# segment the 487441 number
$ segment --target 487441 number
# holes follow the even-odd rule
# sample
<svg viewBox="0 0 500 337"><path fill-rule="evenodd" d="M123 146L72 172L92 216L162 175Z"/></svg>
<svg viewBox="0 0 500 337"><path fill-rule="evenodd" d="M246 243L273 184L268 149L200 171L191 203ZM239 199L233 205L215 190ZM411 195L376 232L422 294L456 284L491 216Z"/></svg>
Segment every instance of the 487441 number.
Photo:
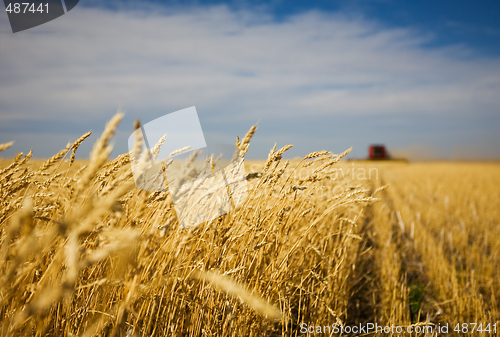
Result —
<svg viewBox="0 0 500 337"><path fill-rule="evenodd" d="M463 323L461 324L459 323L455 326L454 331L460 333L468 333L468 332L472 333L477 332L481 333L485 332L490 333L496 333L497 331L497 323L493 324L487 323L489 324L475 323Z"/></svg>
<svg viewBox="0 0 500 337"><path fill-rule="evenodd" d="M9 13L16 13L14 14L30 12L33 13L48 13L49 11L49 4L47 3L43 4L39 4L35 9L35 3L9 3L7 7L6 6L6 11Z"/></svg>

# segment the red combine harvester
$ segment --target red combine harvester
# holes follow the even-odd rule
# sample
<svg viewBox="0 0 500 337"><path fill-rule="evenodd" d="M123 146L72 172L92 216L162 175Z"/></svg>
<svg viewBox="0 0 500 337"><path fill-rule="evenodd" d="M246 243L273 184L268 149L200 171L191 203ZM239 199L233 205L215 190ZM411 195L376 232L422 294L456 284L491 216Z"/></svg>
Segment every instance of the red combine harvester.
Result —
<svg viewBox="0 0 500 337"><path fill-rule="evenodd" d="M408 163L408 159L404 158L393 157L389 152L385 146L380 144L371 144L368 149L368 157L363 159L357 158L348 158L347 161L356 161L360 162L367 161L386 161L404 163Z"/></svg>
<svg viewBox="0 0 500 337"><path fill-rule="evenodd" d="M369 159L372 160L385 160L389 159L389 156L385 146L381 145L371 145L369 148Z"/></svg>

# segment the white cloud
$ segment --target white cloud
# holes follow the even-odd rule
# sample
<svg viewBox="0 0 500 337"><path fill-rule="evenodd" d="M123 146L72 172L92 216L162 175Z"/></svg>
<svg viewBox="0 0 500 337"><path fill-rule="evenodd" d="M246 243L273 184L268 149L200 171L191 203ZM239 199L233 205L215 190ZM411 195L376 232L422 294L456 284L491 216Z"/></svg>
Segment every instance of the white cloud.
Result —
<svg viewBox="0 0 500 337"><path fill-rule="evenodd" d="M364 116L374 114L412 114L462 116L469 114L497 114L500 110L500 59L481 58L460 46L437 49L424 48L429 38L411 30L385 28L374 22L342 15L311 12L295 16L283 22L275 22L262 13L248 11L232 12L225 7L204 7L170 13L153 6L147 11L116 11L80 6L54 21L26 32L0 35L0 123L7 125L13 121L36 119L78 122L103 119L103 113L112 114L118 106L129 111L140 111L147 119L158 117L159 110L163 113L194 105L211 113L205 118L215 123L229 119L251 123L259 119L270 120L288 119L303 123L312 118L320 119L338 115ZM7 30L4 20L0 25L0 29Z"/></svg>

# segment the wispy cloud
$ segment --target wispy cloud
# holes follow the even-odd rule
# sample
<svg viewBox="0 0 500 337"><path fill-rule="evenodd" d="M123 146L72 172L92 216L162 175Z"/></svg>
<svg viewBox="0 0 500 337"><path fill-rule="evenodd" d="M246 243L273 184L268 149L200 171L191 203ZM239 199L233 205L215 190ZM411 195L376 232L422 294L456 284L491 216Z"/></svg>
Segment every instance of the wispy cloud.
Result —
<svg viewBox="0 0 500 337"><path fill-rule="evenodd" d="M456 46L431 49L424 47L429 38L414 30L387 28L365 19L346 15L309 12L278 22L263 13L246 10L235 12L223 7L194 7L169 13L164 8L151 5L145 10L126 8L116 11L97 8L80 7L52 22L26 33L0 35L0 143L19 132L58 133L53 125L62 125L77 138L81 125L98 127L120 106L132 116L138 115L146 121L185 107L196 105L208 134L227 133L231 138L259 119L265 125L263 137L290 138L290 142L302 143L304 151L316 144L315 137L330 145L328 138L341 118L353 118L360 123L358 143L385 138L363 121L377 116L390 122L404 115L407 124L416 119L427 119L430 123L438 116L466 122L472 113L477 119L500 120L500 59L480 57L464 47ZM426 127L421 124L420 128L402 136L398 145L405 146L415 142ZM34 145L46 156L58 149L44 150L42 145ZM323 128L313 129L319 123L330 124L332 128ZM5 20L0 23L0 30L7 30ZM292 127L280 127L285 119ZM463 139L457 132L455 141ZM36 129L44 120L44 128ZM439 133L432 136L439 142ZM303 128L311 131L295 132Z"/></svg>

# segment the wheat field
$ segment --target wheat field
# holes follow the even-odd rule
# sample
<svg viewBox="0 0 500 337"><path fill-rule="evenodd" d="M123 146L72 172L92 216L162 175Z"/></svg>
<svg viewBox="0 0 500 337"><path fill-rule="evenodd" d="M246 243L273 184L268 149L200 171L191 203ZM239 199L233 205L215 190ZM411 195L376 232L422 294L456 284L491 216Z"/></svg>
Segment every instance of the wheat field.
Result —
<svg viewBox="0 0 500 337"><path fill-rule="evenodd" d="M75 160L75 151L90 134L86 134L48 160L33 160L31 152L0 161L0 330L2 336L294 336L307 335L300 329L303 322L310 326L376 324L418 327L449 323L451 327L464 323L496 324L500 318L497 301L500 294L497 275L500 249L500 164L451 163L408 164L385 162L348 162L342 159L349 151L338 154L325 151L313 152L298 160L285 160L281 157L291 146L271 149L266 161L247 161L248 198L234 210L211 221L187 228L180 228L169 192L146 192L135 187L128 153L110 160L110 141L122 117L119 113L107 125L87 160ZM253 126L237 145L244 155L256 130ZM496 332L456 332L451 329L447 335L496 335ZM439 334L424 332L404 336L435 336ZM370 335L399 335L391 332ZM1 151L12 144L2 144Z"/></svg>

